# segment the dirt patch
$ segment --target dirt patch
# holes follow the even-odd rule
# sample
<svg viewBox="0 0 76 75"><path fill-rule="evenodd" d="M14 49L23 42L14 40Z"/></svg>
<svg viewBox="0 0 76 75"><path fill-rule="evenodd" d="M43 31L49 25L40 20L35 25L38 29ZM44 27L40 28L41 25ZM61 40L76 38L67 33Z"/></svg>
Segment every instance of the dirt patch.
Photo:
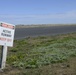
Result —
<svg viewBox="0 0 76 75"><path fill-rule="evenodd" d="M66 62L60 63L48 65L40 68L38 69L31 70L27 70L28 75L72 75L76 75L76 57L72 58L71 58ZM31 74L31 73L32 73L33 74ZM27 74L26 73L26 75L27 75Z"/></svg>

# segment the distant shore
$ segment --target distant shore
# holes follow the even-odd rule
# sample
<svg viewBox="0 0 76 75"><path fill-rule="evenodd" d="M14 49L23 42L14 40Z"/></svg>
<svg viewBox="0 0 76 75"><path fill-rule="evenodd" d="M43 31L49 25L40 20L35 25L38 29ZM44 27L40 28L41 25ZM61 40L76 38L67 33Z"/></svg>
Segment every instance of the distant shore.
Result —
<svg viewBox="0 0 76 75"><path fill-rule="evenodd" d="M74 25L72 26L76 25L76 24L38 24L26 25L18 24L20 25L16 25L16 28L32 28L39 27L43 27L56 26L63 26Z"/></svg>

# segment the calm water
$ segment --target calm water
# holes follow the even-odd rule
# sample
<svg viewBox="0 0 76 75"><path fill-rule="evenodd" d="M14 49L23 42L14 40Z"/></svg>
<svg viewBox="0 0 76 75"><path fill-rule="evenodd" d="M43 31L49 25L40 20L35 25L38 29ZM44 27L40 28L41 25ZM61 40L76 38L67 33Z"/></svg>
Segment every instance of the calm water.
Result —
<svg viewBox="0 0 76 75"><path fill-rule="evenodd" d="M19 39L29 37L36 36L47 35L51 35L64 34L69 33L76 32L76 26L51 26L49 27L44 27L30 28L16 28L15 35L15 39Z"/></svg>

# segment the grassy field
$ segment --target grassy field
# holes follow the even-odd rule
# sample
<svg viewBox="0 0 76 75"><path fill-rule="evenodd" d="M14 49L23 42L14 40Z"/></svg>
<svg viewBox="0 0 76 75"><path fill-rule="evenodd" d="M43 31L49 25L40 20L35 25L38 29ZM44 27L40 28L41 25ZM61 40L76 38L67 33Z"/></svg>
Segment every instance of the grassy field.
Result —
<svg viewBox="0 0 76 75"><path fill-rule="evenodd" d="M69 33L71 34L66 34L53 36L49 36L33 37L29 37L25 39L19 40L14 40L14 46L13 48L9 48L8 51L7 62L6 67L3 71L3 72L0 73L0 75L76 75L76 33Z"/></svg>

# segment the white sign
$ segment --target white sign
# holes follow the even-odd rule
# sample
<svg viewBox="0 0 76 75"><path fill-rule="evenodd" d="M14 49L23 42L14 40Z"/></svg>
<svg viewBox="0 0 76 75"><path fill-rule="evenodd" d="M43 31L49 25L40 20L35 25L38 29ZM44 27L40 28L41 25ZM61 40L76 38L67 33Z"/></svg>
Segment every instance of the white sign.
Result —
<svg viewBox="0 0 76 75"><path fill-rule="evenodd" d="M2 22L1 24L0 22L0 45L2 45L11 46L12 48L13 44L14 36L15 26L14 25Z"/></svg>

